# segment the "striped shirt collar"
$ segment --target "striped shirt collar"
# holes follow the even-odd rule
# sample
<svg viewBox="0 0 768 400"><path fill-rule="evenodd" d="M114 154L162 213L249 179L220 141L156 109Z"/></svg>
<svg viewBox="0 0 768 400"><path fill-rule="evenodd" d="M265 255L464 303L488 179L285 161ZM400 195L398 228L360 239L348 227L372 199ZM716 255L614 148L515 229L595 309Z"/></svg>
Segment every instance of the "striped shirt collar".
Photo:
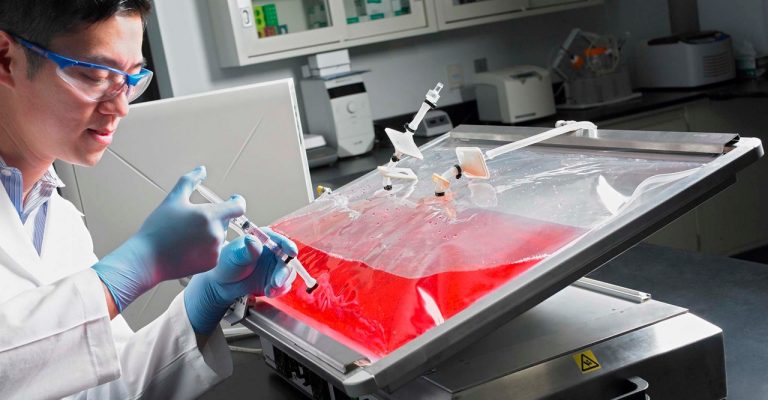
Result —
<svg viewBox="0 0 768 400"><path fill-rule="evenodd" d="M26 222L28 216L42 205L47 203L55 189L64 186L62 182L51 165L46 172L38 181L34 183L27 196L26 205L23 198L22 186L23 178L20 170L14 167L8 166L0 156L0 173L2 173L0 180L18 213L22 223Z"/></svg>
<svg viewBox="0 0 768 400"><path fill-rule="evenodd" d="M41 178L39 182L58 188L64 187L65 185L60 179L56 173L52 164ZM4 159L0 156L0 168L8 168L9 166L5 163Z"/></svg>

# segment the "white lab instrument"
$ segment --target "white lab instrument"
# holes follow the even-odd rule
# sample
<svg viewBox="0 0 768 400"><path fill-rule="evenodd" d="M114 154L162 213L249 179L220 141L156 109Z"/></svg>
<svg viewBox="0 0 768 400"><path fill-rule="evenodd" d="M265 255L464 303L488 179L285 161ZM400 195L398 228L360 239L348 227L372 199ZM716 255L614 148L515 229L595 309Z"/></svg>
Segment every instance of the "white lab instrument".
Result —
<svg viewBox="0 0 768 400"><path fill-rule="evenodd" d="M449 132L453 127L452 123L449 116L444 110L432 109L427 112L422 122L414 134L415 136L432 137Z"/></svg>
<svg viewBox="0 0 768 400"><path fill-rule="evenodd" d="M356 72L346 75L330 77L316 77L300 81L305 115L309 132L313 134L322 134L329 145L336 149L339 157L348 157L363 154L373 149L374 137L373 120L368 95L362 77L362 72Z"/></svg>
<svg viewBox="0 0 768 400"><path fill-rule="evenodd" d="M205 348L198 349L194 333L188 321L182 295L177 296L149 326L135 333L120 314L110 321L106 306L102 281L90 268L97 261L90 235L84 224L81 212L54 191L50 197L42 253L38 255L5 191L0 189L0 322L0 370L2 374L0 397L6 399L57 398L137 398L149 392L161 398L196 398L231 373L231 362L226 343L219 329L210 337ZM140 197L132 196L131 201L140 201Z"/></svg>
<svg viewBox="0 0 768 400"><path fill-rule="evenodd" d="M410 122L405 125L406 132L402 132L389 128L385 128L385 132L396 150L387 165L378 167L378 172L384 176L383 187L386 190L392 190L392 178L414 181L418 179L411 169L407 168L397 167L398 162L406 155L419 159L423 159L423 156L413 140L413 135L415 131L421 123L428 110L436 107L436 104L440 97L440 92L444 85L439 81L434 88L428 91L422 104L419 110Z"/></svg>
<svg viewBox="0 0 768 400"><path fill-rule="evenodd" d="M311 76L323 78L336 76L351 72L351 67L348 49L330 52L317 54L308 57L308 67Z"/></svg>
<svg viewBox="0 0 768 400"><path fill-rule="evenodd" d="M550 75L548 70L535 66L520 65L499 70L480 73L475 76L473 82L475 86L479 118L484 121L511 123L526 121L554 114L555 106Z"/></svg>
<svg viewBox="0 0 768 400"><path fill-rule="evenodd" d="M271 298L286 293L290 288L297 272L306 285L306 292L311 293L318 287L318 283L306 270L299 260L285 253L282 248L255 224L248 220L247 216L243 215L230 220L230 226L246 234L252 235L256 238L276 255L281 258L290 269L290 273L284 285L279 288L271 288L275 290L264 294ZM200 183L196 189L204 198L212 203L223 203L222 199L212 191Z"/></svg>
<svg viewBox="0 0 768 400"><path fill-rule="evenodd" d="M649 40L638 45L636 62L637 78L637 86L642 87L696 87L723 81L734 78L736 73L731 37L723 32L715 31L707 31L690 34L683 34Z"/></svg>

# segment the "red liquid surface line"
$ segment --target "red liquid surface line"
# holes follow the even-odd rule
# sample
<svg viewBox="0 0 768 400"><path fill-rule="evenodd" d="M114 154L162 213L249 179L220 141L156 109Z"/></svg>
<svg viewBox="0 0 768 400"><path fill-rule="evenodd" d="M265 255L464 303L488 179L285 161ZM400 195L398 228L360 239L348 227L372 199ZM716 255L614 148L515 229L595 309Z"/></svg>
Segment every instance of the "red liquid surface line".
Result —
<svg viewBox="0 0 768 400"><path fill-rule="evenodd" d="M319 287L311 294L306 294L302 283L287 294L275 299L264 300L327 335L374 360L383 357L424 332L459 312L479 298L536 264L540 260L534 260L475 271L446 272L415 279L405 278L371 268L363 263L340 260L314 248L299 245L302 262L318 281ZM333 273L329 269L313 268L318 265L331 265ZM307 264L304 259L312 259L318 263Z"/></svg>
<svg viewBox="0 0 768 400"><path fill-rule="evenodd" d="M289 236L298 244L300 261L318 281L319 287L311 294L305 293L303 282L297 280L292 291L278 298L264 300L310 326L374 360L386 355L469 306L481 297L533 267L542 259L580 235L582 230L515 217L494 215L479 219L484 223L455 227L465 234L471 234L484 253L490 252L490 259L510 261L499 265L489 266L464 265L460 268L431 269L446 271L415 278L404 277L374 268L362 262L342 259L300 242L301 232L292 231L290 221L277 225L274 229ZM446 259L465 262L472 259L471 254L457 254ZM451 250L462 253L477 252L477 246L456 249L454 245ZM447 262L445 258L437 258L435 262Z"/></svg>

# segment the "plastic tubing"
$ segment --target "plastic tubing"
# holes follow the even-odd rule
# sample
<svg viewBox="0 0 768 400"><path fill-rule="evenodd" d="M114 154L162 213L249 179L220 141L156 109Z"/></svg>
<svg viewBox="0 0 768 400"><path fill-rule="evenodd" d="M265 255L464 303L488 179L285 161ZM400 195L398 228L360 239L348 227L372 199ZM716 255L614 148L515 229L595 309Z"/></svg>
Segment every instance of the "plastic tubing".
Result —
<svg viewBox="0 0 768 400"><path fill-rule="evenodd" d="M594 137L597 126L589 121L579 121L565 124L536 135L510 143L488 151L485 154L486 159L490 160L498 156L521 148L526 147L557 136L579 130L584 129L589 130L589 137Z"/></svg>

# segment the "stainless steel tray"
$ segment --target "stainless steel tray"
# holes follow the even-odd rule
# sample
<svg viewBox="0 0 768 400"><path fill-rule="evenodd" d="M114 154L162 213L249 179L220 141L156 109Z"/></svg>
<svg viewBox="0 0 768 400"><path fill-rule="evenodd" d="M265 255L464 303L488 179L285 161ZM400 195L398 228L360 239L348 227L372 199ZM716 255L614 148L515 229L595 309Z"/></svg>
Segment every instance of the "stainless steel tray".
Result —
<svg viewBox="0 0 768 400"><path fill-rule="evenodd" d="M540 146L557 146L574 151L590 151L613 152L631 157L634 152L664 160L691 159L707 160L705 164L693 174L666 187L657 195L658 201L630 209L599 228L591 230L573 243L540 262L537 266L483 297L461 312L379 360L371 362L365 357L268 304L260 302L251 307L242 323L269 341L275 346L351 396L357 396L382 390L391 392L524 312L624 251L642 239L734 182L736 173L763 155L760 139L740 138L735 134L712 134L706 133L621 131L599 130L597 139L573 135L542 142ZM471 146L472 141L512 141L542 132L546 128L459 126L450 133L424 146L423 151L449 137L465 140Z"/></svg>

